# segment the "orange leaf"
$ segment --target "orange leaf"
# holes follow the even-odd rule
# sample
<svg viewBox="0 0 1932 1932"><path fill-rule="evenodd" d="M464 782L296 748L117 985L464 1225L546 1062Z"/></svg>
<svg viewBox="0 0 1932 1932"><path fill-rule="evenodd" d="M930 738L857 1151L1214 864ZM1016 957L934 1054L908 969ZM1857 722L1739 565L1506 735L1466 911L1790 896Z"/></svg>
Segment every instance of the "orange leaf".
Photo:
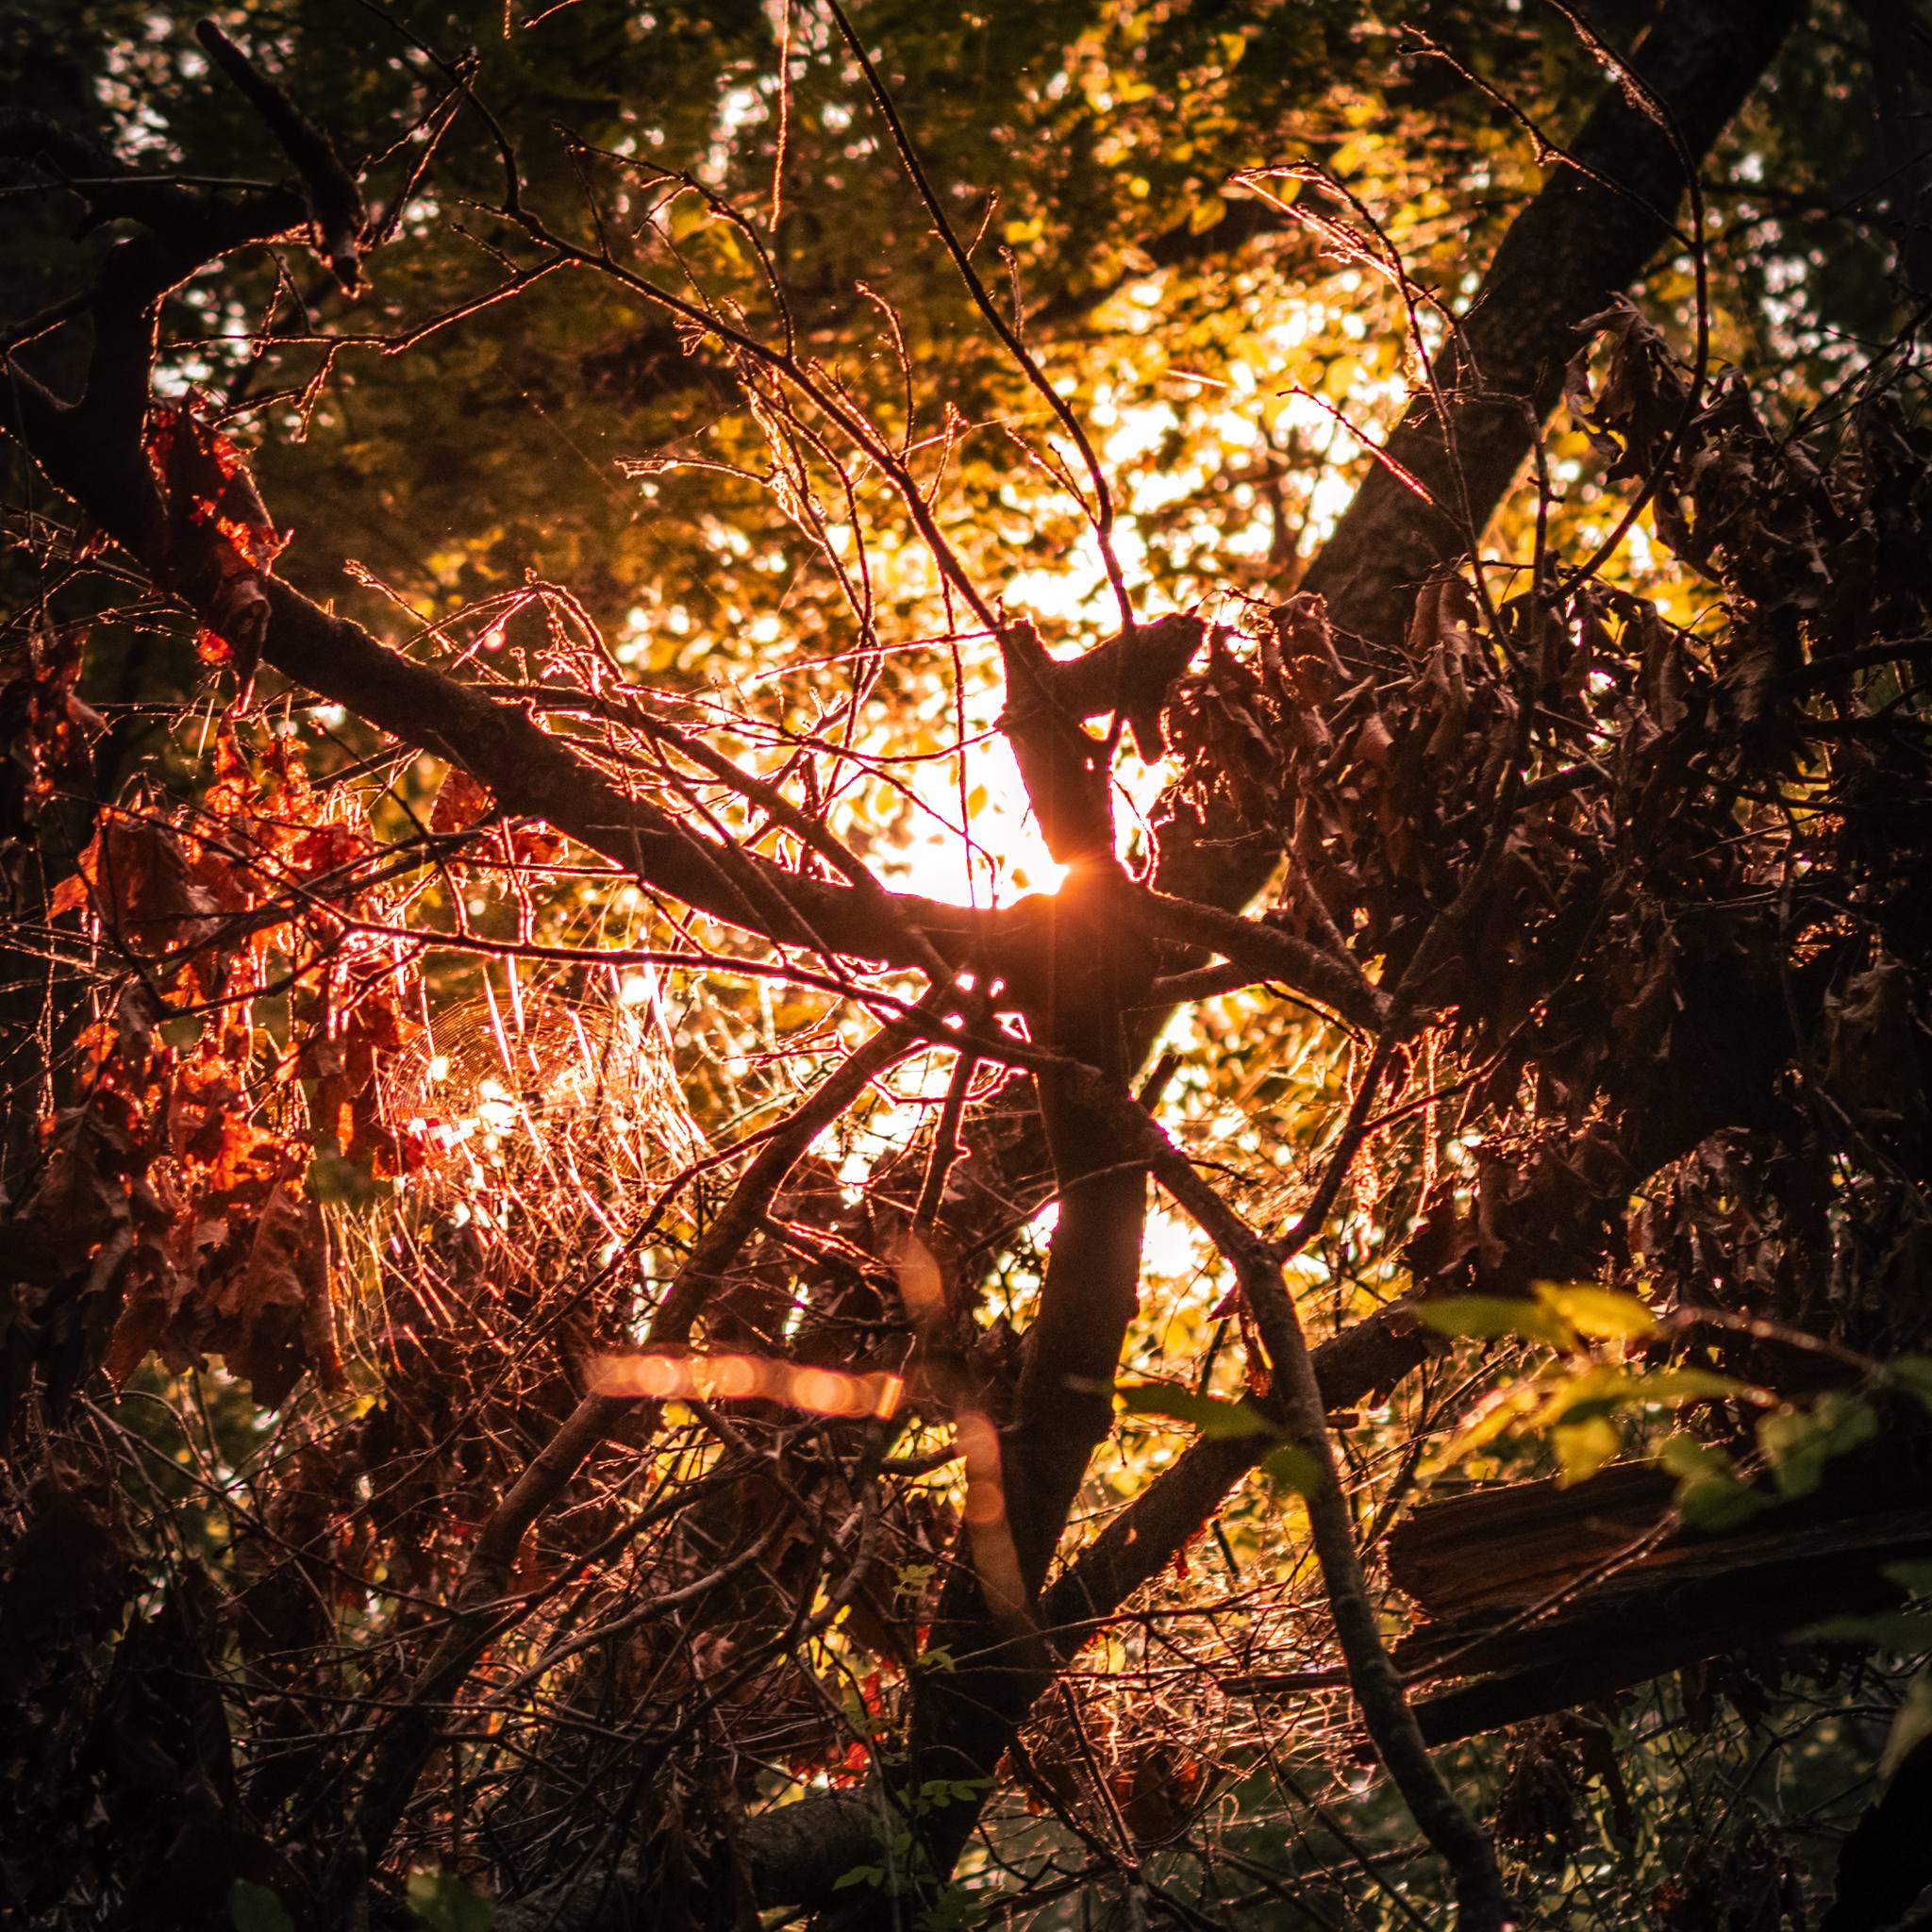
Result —
<svg viewBox="0 0 1932 1932"><path fill-rule="evenodd" d="M450 833L469 829L489 811L492 801L491 793L468 773L453 766L444 777L434 805L430 827L436 833Z"/></svg>

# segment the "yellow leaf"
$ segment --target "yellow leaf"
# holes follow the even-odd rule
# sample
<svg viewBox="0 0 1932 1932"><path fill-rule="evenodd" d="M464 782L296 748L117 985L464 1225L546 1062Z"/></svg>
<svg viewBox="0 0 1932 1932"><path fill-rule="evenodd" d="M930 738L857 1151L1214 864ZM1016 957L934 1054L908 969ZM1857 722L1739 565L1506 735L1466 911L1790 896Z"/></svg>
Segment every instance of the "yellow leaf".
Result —
<svg viewBox="0 0 1932 1932"><path fill-rule="evenodd" d="M1660 1325L1648 1307L1638 1298L1591 1284L1540 1281L1533 1284L1533 1292L1541 1304L1564 1319L1582 1335L1601 1339L1644 1339L1657 1333Z"/></svg>
<svg viewBox="0 0 1932 1932"><path fill-rule="evenodd" d="M1475 1418L1442 1447L1421 1473L1425 1478L1454 1468L1507 1432L1537 1407L1547 1386L1541 1377L1533 1377L1511 1388L1497 1391L1479 1408Z"/></svg>
<svg viewBox="0 0 1932 1932"><path fill-rule="evenodd" d="M1567 1423L1573 1424L1619 1407L1674 1407L1697 1401L1732 1397L1769 1402L1763 1391L1711 1371L1686 1366L1641 1372L1612 1364L1593 1364L1560 1379L1547 1403L1527 1425L1532 1432Z"/></svg>
<svg viewBox="0 0 1932 1932"><path fill-rule="evenodd" d="M1619 1432L1607 1418L1598 1414L1579 1423L1558 1425L1553 1432L1553 1442L1559 1464L1557 1486L1564 1489L1593 1475L1615 1456L1622 1443Z"/></svg>
<svg viewBox="0 0 1932 1932"><path fill-rule="evenodd" d="M1890 1779L1904 1762L1932 1733L1932 1676L1923 1671L1912 1682L1895 1716L1879 1761L1878 1770L1880 1777Z"/></svg>
<svg viewBox="0 0 1932 1932"><path fill-rule="evenodd" d="M1454 1296L1434 1298L1416 1305L1415 1313L1424 1324L1451 1338L1468 1337L1491 1340L1511 1334L1568 1350L1577 1341L1571 1324L1543 1306L1514 1296Z"/></svg>

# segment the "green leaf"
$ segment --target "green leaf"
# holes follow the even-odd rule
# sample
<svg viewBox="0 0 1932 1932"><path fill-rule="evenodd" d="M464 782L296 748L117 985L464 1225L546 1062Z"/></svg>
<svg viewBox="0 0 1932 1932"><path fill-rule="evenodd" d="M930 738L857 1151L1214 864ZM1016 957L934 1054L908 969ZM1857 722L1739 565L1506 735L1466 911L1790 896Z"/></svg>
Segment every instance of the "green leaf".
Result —
<svg viewBox="0 0 1932 1932"><path fill-rule="evenodd" d="M1667 1439L1657 1453L1661 1467L1680 1479L1674 1502L1682 1520L1690 1526L1715 1531L1735 1527L1771 1507L1770 1502L1739 1477L1731 1458L1722 1449L1679 1432Z"/></svg>
<svg viewBox="0 0 1932 1932"><path fill-rule="evenodd" d="M937 1565L930 1563L908 1563L897 1567L894 1591L895 1599L918 1598L923 1595L937 1571Z"/></svg>
<svg viewBox="0 0 1932 1932"><path fill-rule="evenodd" d="M1539 1302L1574 1327L1581 1335L1595 1339L1628 1340L1645 1339L1658 1333L1659 1324L1652 1310L1639 1298L1587 1283L1560 1283L1541 1280L1533 1284L1533 1291Z"/></svg>
<svg viewBox="0 0 1932 1932"><path fill-rule="evenodd" d="M1913 1653L1932 1652L1932 1614L1897 1611L1842 1615L1825 1619L1800 1631L1799 1636L1824 1641L1866 1643L1891 1651Z"/></svg>
<svg viewBox="0 0 1932 1932"><path fill-rule="evenodd" d="M1932 1559L1904 1559L1883 1566L1881 1574L1916 1597L1932 1596Z"/></svg>
<svg viewBox="0 0 1932 1932"><path fill-rule="evenodd" d="M419 1870L410 1874L407 1883L407 1898L411 1913L435 1932L491 1932L495 1917L494 1902L475 1891L457 1874L441 1871Z"/></svg>
<svg viewBox="0 0 1932 1932"><path fill-rule="evenodd" d="M1894 1718L1878 1763L1878 1774L1883 1778L1890 1779L1904 1761L1932 1732L1932 1676L1922 1671L1913 1680Z"/></svg>
<svg viewBox="0 0 1932 1932"><path fill-rule="evenodd" d="M1616 1364L1591 1364L1560 1380L1545 1407L1528 1424L1534 1430L1567 1422L1578 1422L1623 1407L1674 1407L1699 1401L1732 1397L1769 1401L1762 1391L1728 1376L1695 1367L1665 1367L1653 1370L1634 1370Z"/></svg>
<svg viewBox="0 0 1932 1932"><path fill-rule="evenodd" d="M966 1928L986 1924L989 1914L978 1897L955 1886L949 1886L913 1921L917 1932L966 1932Z"/></svg>
<svg viewBox="0 0 1932 1932"><path fill-rule="evenodd" d="M1557 1363L1499 1393L1434 1457L1425 1474L1439 1474L1506 1436L1524 1440L1568 1431L1555 1441L1566 1483L1581 1480L1602 1466L1617 1446L1614 1433L1597 1425L1620 1409L1677 1407L1690 1402L1725 1397L1769 1402L1770 1397L1747 1384L1697 1367L1665 1367L1653 1370L1632 1369L1617 1363L1588 1362L1572 1368Z"/></svg>
<svg viewBox="0 0 1932 1932"><path fill-rule="evenodd" d="M1868 1401L1832 1390L1819 1396L1807 1408L1782 1409L1760 1420L1757 1432L1780 1494L1788 1499L1805 1497L1817 1490L1829 1461L1873 1439L1878 1433L1878 1416Z"/></svg>
<svg viewBox="0 0 1932 1932"><path fill-rule="evenodd" d="M1680 1482L1674 1499L1677 1512L1688 1526L1716 1533L1737 1528L1772 1507L1768 1499L1738 1479L1690 1477Z"/></svg>
<svg viewBox="0 0 1932 1932"><path fill-rule="evenodd" d="M1416 1305L1415 1314L1424 1324L1448 1337L1491 1340L1512 1335L1567 1349L1574 1346L1578 1336L1571 1324L1558 1312L1538 1301L1498 1296L1464 1296L1432 1299Z"/></svg>
<svg viewBox="0 0 1932 1932"><path fill-rule="evenodd" d="M1674 1366L1627 1374L1628 1391L1618 1400L1643 1407L1676 1407L1699 1401L1732 1399L1763 1406L1773 1398L1760 1387L1720 1373L1693 1366Z"/></svg>
<svg viewBox="0 0 1932 1932"><path fill-rule="evenodd" d="M1671 1435L1658 1446L1657 1460L1666 1472L1682 1478L1722 1475L1737 1481L1734 1462L1725 1451L1680 1430Z"/></svg>
<svg viewBox="0 0 1932 1932"><path fill-rule="evenodd" d="M882 1883L885 1874L883 1869L876 1865L868 1864L854 1867L840 1875L835 1881L832 1889L836 1890L851 1889L861 1885L876 1887Z"/></svg>
<svg viewBox="0 0 1932 1932"><path fill-rule="evenodd" d="M1267 1455L1260 1465L1261 1472L1277 1491L1288 1491L1306 1496L1314 1492L1321 1481L1322 1472L1319 1460L1311 1452L1295 1444L1285 1444Z"/></svg>
<svg viewBox="0 0 1932 1932"><path fill-rule="evenodd" d="M320 1154L311 1161L308 1174L308 1189L324 1206L337 1206L356 1209L366 1209L387 1195L389 1190L375 1179L372 1164L368 1160L353 1161L336 1154Z"/></svg>
<svg viewBox="0 0 1932 1932"><path fill-rule="evenodd" d="M1233 1440L1261 1435L1279 1436L1279 1430L1265 1415L1246 1402L1231 1402L1191 1391L1179 1385L1153 1381L1117 1386L1116 1393L1127 1413L1157 1416L1188 1424L1208 1439Z"/></svg>
<svg viewBox="0 0 1932 1932"><path fill-rule="evenodd" d="M1928 1409L1932 1409L1932 1357L1915 1355L1906 1355L1894 1358L1884 1366L1884 1378L1914 1397Z"/></svg>
<svg viewBox="0 0 1932 1932"><path fill-rule="evenodd" d="M275 1890L239 1877L231 1885L229 1892L229 1911L234 1932L294 1932L293 1923Z"/></svg>
<svg viewBox="0 0 1932 1932"><path fill-rule="evenodd" d="M923 1816L954 1804L976 1802L991 1788L992 1780L989 1777L958 1779L941 1777L923 1781L909 1804L914 1816Z"/></svg>

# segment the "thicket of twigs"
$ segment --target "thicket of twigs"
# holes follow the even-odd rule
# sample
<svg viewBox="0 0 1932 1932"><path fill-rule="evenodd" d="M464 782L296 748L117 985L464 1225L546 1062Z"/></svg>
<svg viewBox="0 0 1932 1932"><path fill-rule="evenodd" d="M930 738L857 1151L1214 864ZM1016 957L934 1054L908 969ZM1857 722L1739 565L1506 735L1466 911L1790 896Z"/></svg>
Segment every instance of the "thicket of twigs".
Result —
<svg viewBox="0 0 1932 1932"><path fill-rule="evenodd" d="M542 581L371 631L276 575L285 508L257 491L239 416L168 375L182 285L265 243L307 247L347 288L382 274L386 225L327 142L325 111L210 27L203 44L282 148L283 186L202 187L21 108L0 122L6 150L114 227L90 284L10 336L5 425L56 491L17 526L47 589L4 633L14 941L41 974L7 1219L0 1899L25 1924L736 1924L779 1908L860 1924L1108 1908L1179 1924L1502 1923L1610 1832L1603 1924L1778 1925L1821 1866L1762 1818L1698 1823L1774 1705L1792 1725L1897 1698L1890 1667L1796 1633L1896 1606L1932 1535L1914 1491L1926 1396L1927 645L1932 441L1914 337L1864 355L1824 404L1794 418L1710 357L1702 276L1681 337L1619 298L1531 330L1503 286L1458 328L1351 194L1312 169L1255 183L1393 291L1410 318L1413 403L1324 555L1292 593L1160 610L1117 564L1107 469L954 224L857 32L840 43L977 313L1048 424L1020 449L1079 503L1111 579L1110 643L1055 656L949 535L945 466L966 426L932 401L890 306L839 360L808 339L752 207L617 154L575 150L584 201L567 221L530 206L507 136L491 222L507 301L548 273L581 275L672 319L757 428L744 460L849 613L850 651L804 706L755 684L642 683L571 589ZM1062 882L990 908L911 892L893 839L916 763L964 755L961 730L908 756L878 729L897 637L883 557L924 558L953 663L1004 682L998 723ZM1654 200L1604 178L1650 169L1670 203L1724 117L1683 71L1609 97L1598 150L1530 210L1579 252L1626 223L1623 284L1669 230ZM99 790L120 718L91 671L90 639L189 618L207 675L138 783ZM1532 1548L1486 1517L1446 1556L1426 1530L1516 1468L1557 1510L1662 1445L1661 1482ZM1584 532L1534 450L1555 330L1616 519ZM490 119L466 66L413 53L434 102L388 224L422 191L441 131ZM1838 1919L1917 1869L1881 1803L1842 1864ZM694 207L753 269L728 301L677 273L674 221ZM1640 595L1616 560L1640 523L1690 591ZM1484 556L1483 526L1529 456L1523 554ZM1254 1080L1217 1077L1229 1033L1274 1043ZM44 333L85 338L78 373L30 374ZM1251 1116L1293 1109L1292 1145L1257 1158ZM1190 1258L1175 1276L1145 1248L1150 1202ZM1907 1726L1889 1768L1923 1779Z"/></svg>

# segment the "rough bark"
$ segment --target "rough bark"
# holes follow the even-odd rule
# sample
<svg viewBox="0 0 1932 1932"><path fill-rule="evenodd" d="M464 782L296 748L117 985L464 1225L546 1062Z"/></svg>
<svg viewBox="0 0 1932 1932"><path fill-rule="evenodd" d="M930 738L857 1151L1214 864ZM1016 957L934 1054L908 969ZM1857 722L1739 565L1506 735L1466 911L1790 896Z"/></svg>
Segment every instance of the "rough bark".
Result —
<svg viewBox="0 0 1932 1932"><path fill-rule="evenodd" d="M1373 463L1328 541L1312 560L1298 588L1324 597L1336 629L1390 649L1401 645L1418 588L1439 568L1463 557L1501 503L1559 397L1563 369L1578 345L1577 325L1636 282L1668 239L1689 183L1673 133L1613 84L1592 111L1550 179L1507 230L1437 371L1441 398L1418 395L1387 442L1390 456L1431 492L1433 508L1388 468ZM1631 62L1665 104L1692 165L1698 164L1750 95L1802 8L1801 0L1674 0L1635 50ZM1245 905L1265 883L1280 856L1274 844L1247 838L1240 825L1201 824L1182 811L1163 830L1158 883L1163 891L1231 908Z"/></svg>

